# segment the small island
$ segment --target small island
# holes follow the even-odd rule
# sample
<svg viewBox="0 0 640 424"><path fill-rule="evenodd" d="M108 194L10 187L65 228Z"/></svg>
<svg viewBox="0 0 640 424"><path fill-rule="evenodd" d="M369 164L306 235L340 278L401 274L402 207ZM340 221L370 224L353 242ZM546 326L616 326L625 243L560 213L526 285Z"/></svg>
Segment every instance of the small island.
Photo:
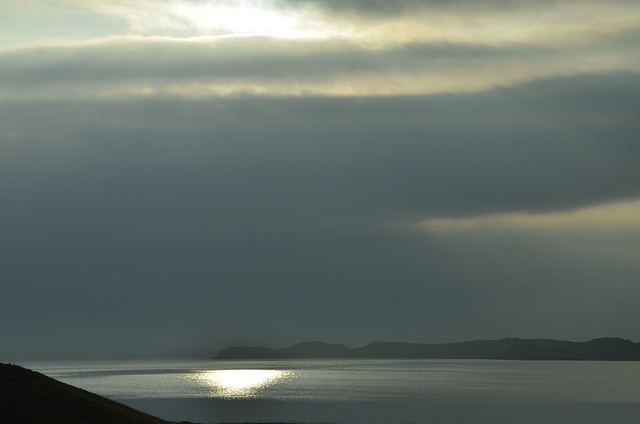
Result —
<svg viewBox="0 0 640 424"><path fill-rule="evenodd" d="M613 361L640 361L640 344L625 339L606 337L583 342L577 342L547 339L531 339L509 338L498 340L480 340L440 344L427 344L375 341L366 346L355 348L349 348L341 344L329 344L321 342L300 343L290 347L277 349L264 347L231 347L221 350L214 359L363 359L487 359L510 360L590 360Z"/></svg>

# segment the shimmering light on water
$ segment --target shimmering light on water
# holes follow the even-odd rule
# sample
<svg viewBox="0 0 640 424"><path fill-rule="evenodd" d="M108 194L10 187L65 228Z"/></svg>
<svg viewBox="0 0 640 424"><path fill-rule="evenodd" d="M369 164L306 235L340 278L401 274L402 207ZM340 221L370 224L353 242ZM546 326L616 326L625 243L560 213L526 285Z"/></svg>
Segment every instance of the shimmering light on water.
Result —
<svg viewBox="0 0 640 424"><path fill-rule="evenodd" d="M215 397L230 398L244 398L251 397L257 391L273 384L277 381L289 376L292 372L281 370L243 369L233 369L229 370L223 370L209 371L196 374L196 378L199 383L210 387Z"/></svg>

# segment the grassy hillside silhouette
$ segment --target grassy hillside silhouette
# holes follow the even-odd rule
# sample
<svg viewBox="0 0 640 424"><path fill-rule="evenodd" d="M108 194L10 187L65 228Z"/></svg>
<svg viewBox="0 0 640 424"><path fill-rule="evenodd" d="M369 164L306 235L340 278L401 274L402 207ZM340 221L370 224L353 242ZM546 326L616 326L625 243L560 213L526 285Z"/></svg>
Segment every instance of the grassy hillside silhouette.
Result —
<svg viewBox="0 0 640 424"><path fill-rule="evenodd" d="M167 422L143 413L113 401L55 380L33 371L14 365L0 364L0 423L5 424L154 424L167 424Z"/></svg>

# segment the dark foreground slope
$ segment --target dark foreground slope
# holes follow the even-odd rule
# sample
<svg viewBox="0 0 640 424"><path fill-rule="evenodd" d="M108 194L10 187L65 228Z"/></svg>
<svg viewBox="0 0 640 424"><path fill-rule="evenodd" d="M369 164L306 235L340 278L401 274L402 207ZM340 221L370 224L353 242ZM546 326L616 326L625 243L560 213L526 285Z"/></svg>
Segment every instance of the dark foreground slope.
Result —
<svg viewBox="0 0 640 424"><path fill-rule="evenodd" d="M342 345L317 342L304 343L281 349L273 349L261 347L235 347L227 348L219 352L215 359L268 359L291 358L377 358L484 359L535 360L602 360L619 361L640 360L640 344L618 338L602 338L584 342L575 342L545 339L529 339L507 338L500 340L481 340L442 344L424 344L393 342L375 342L363 347L350 349Z"/></svg>
<svg viewBox="0 0 640 424"><path fill-rule="evenodd" d="M53 424L167 424L166 422L110 400L52 379L43 375L14 365L0 364L0 424L38 424L42 423Z"/></svg>

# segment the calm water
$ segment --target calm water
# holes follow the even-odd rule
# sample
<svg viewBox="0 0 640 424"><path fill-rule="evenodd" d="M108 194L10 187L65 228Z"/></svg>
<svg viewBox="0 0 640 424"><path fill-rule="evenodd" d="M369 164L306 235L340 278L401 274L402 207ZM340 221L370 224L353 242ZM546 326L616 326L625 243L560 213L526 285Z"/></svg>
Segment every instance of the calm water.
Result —
<svg viewBox="0 0 640 424"><path fill-rule="evenodd" d="M280 421L389 424L412 423L605 423L637 423L640 416L640 362L510 361L453 360L283 360L278 361L32 362L20 364L64 382L116 400L167 420L207 423L261 421Z"/></svg>

